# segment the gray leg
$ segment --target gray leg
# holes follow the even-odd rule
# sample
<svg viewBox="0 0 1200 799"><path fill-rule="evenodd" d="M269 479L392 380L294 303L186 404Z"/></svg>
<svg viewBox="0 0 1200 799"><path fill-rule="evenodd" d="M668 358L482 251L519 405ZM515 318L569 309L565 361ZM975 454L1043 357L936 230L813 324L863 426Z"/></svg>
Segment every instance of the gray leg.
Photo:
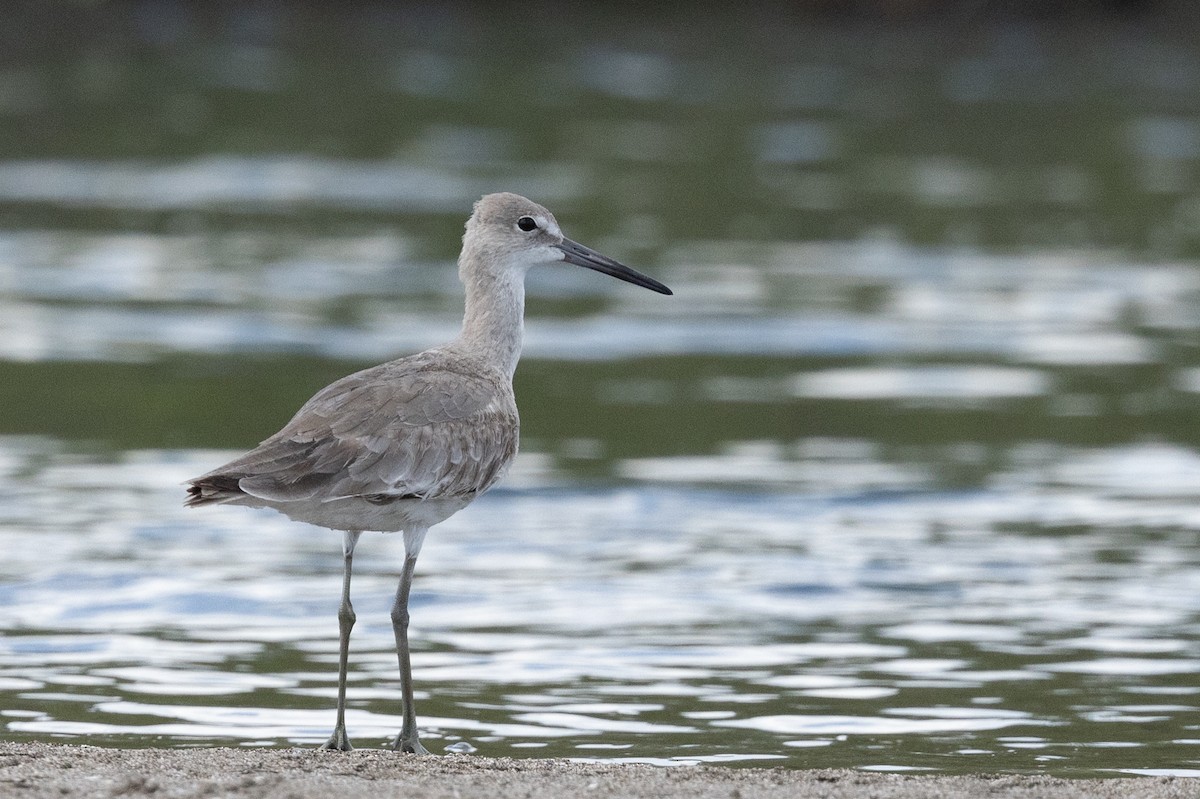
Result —
<svg viewBox="0 0 1200 799"><path fill-rule="evenodd" d="M399 664L403 707L403 726L393 745L393 750L422 755L430 754L419 741L414 703L414 695L408 638L409 613L408 602L415 566L425 531L405 534L406 553L405 562L391 614Z"/></svg>
<svg viewBox="0 0 1200 799"><path fill-rule="evenodd" d="M351 751L352 747L346 731L345 716L346 691L350 634L356 620L356 616L350 600L350 587L353 553L361 532L345 532L343 540L343 580L341 601L338 612L339 630L339 663L337 713L335 728L330 737L320 748L330 750Z"/></svg>

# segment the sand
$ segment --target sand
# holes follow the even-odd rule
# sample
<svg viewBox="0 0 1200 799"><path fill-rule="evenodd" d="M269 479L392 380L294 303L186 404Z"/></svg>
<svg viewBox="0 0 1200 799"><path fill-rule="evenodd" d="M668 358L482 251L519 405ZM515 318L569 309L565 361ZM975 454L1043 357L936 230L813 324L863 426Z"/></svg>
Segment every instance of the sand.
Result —
<svg viewBox="0 0 1200 799"><path fill-rule="evenodd" d="M467 799L550 799L626 797L632 799L808 799L902 799L968 799L1008 797L1070 799L1193 799L1200 795L1200 779L1136 777L1093 780L1067 780L1036 776L923 776L867 773L848 770L787 770L775 768L657 767L639 765L578 763L562 760L484 758L465 755L413 757L373 749L342 753L295 749L115 749L57 744L0 742L0 797L28 799L78 797L250 797L270 799L380 799L384 797Z"/></svg>

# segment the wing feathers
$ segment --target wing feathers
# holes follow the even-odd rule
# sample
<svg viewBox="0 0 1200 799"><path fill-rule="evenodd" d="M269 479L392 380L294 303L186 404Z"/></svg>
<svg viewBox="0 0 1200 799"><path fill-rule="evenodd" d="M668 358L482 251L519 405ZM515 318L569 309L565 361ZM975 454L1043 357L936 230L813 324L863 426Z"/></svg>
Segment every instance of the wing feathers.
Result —
<svg viewBox="0 0 1200 799"><path fill-rule="evenodd" d="M382 503L390 498L455 496L481 493L497 481L516 454L519 423L510 385L504 378L470 370L457 363L431 363L431 352L354 374L319 391L282 430L245 455L191 482L189 504L230 500L242 492L267 501L327 500L360 495Z"/></svg>

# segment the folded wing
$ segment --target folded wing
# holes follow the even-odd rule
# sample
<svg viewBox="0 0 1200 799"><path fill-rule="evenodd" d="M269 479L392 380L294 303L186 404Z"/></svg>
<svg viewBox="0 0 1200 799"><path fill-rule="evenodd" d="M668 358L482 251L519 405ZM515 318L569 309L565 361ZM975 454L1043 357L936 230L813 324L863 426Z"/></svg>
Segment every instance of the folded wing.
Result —
<svg viewBox="0 0 1200 799"><path fill-rule="evenodd" d="M361 371L329 385L308 401L284 428L244 456L190 482L188 505L229 501L244 493L268 502L325 501L358 496L377 502L473 495L488 489L501 477L517 452L519 420L508 382L426 354Z"/></svg>

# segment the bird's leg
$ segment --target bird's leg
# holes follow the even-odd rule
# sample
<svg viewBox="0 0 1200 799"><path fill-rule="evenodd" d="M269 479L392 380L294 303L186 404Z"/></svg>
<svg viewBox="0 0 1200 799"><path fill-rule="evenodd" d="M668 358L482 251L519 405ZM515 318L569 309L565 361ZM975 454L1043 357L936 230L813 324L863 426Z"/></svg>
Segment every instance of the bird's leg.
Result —
<svg viewBox="0 0 1200 799"><path fill-rule="evenodd" d="M392 747L396 751L423 755L430 754L419 741L414 703L414 694L408 637L409 614L408 601L416 563L425 531L405 532L405 561L391 614L397 649L401 683L403 720L403 726Z"/></svg>
<svg viewBox="0 0 1200 799"><path fill-rule="evenodd" d="M350 587L353 553L361 532L345 532L343 540L343 579L341 601L338 612L339 630L339 664L336 726L330 737L320 748L330 750L351 751L352 747L346 731L345 720L345 712L350 633L357 619L350 600Z"/></svg>

